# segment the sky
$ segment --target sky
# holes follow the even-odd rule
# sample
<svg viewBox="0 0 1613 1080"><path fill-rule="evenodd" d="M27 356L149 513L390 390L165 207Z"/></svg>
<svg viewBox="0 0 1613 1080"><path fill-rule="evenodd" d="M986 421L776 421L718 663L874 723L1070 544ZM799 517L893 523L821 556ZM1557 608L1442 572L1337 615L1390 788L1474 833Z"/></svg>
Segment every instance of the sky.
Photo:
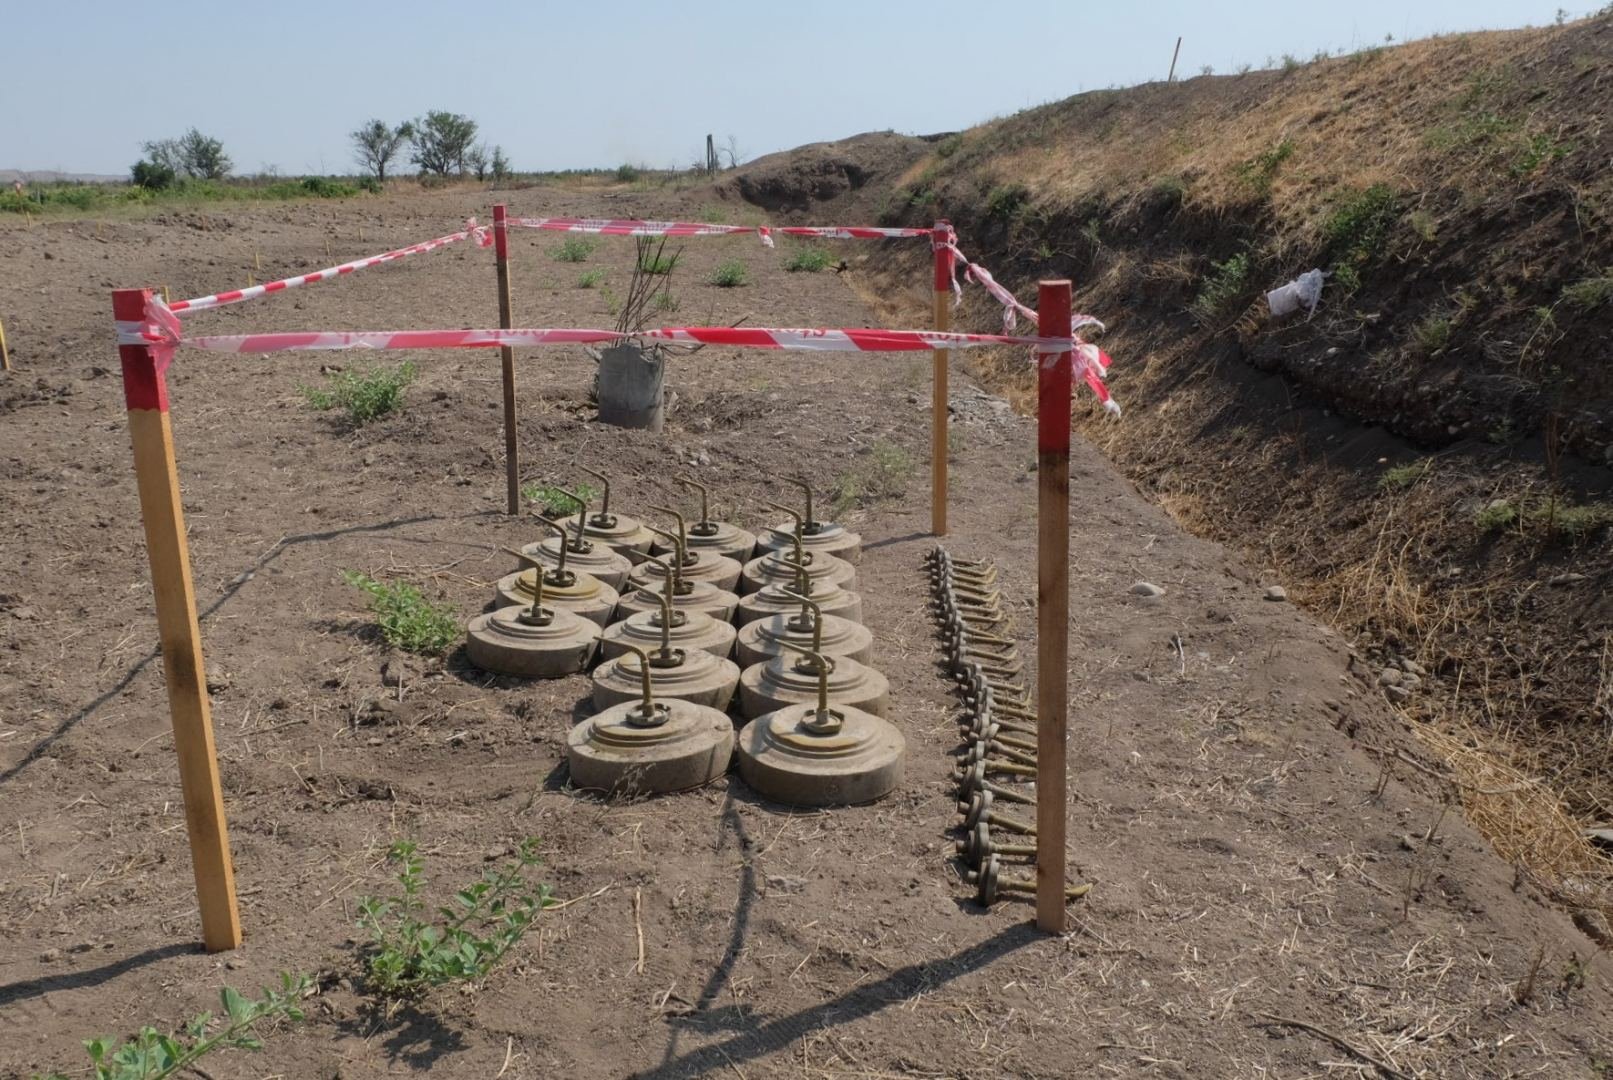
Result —
<svg viewBox="0 0 1613 1080"><path fill-rule="evenodd" d="M248 4L171 0L135 6L103 0L0 0L5 76L0 83L0 168L124 175L145 141L178 135L192 126L223 141L239 172L346 173L355 171L348 133L373 116L395 123L437 108L469 115L521 171L634 164L685 167L703 158L705 134L734 138L742 158L871 130L924 134L949 131L1080 91L1164 79L1178 34L1183 38L1177 76L1265 66L1269 58L1360 47L1447 32L1550 24L1563 4L1574 19L1602 5L1581 0L1243 0L1148 0L1124 4L1060 0L593 0L483 0L479 3L414 0L277 0Z"/></svg>

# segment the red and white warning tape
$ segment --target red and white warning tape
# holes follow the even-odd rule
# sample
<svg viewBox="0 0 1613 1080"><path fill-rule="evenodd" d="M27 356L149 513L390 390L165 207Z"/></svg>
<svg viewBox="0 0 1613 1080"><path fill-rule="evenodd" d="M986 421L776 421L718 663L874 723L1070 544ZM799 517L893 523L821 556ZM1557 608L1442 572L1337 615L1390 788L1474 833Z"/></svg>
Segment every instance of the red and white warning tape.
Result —
<svg viewBox="0 0 1613 1080"><path fill-rule="evenodd" d="M932 237L933 229L880 227L812 226L775 227L727 225L688 222L560 217L516 218L506 219L509 226L544 230L607 235L687 237L756 234L766 246L773 247L772 234L777 233L794 236L827 239L875 239Z"/></svg>
<svg viewBox="0 0 1613 1080"><path fill-rule="evenodd" d="M489 227L477 225L473 217L462 231L402 248L306 274L251 287L173 303L168 310L178 313L199 311L233 304L307 284L334 279L370 267L402 259L412 255L428 252L473 237L479 246L486 247L492 243Z"/></svg>

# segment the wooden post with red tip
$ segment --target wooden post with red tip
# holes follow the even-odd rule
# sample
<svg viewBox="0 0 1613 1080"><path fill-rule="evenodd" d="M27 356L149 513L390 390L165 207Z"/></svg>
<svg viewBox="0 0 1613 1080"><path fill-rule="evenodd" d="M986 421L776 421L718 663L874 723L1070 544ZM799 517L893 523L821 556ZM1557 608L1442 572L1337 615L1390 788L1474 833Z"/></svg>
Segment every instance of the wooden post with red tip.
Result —
<svg viewBox="0 0 1613 1080"><path fill-rule="evenodd" d="M234 949L242 938L214 739L168 405L164 361L150 345L120 342L119 348L136 479L150 565L161 649L205 948L211 952ZM113 291L114 316L122 329L142 324L151 293L149 289L124 289Z"/></svg>
<svg viewBox="0 0 1613 1080"><path fill-rule="evenodd" d="M506 345L500 347L502 377L507 484L507 514L516 515L520 509L520 487L515 375L513 349ZM493 208L493 227L495 248L500 329L512 329L512 307L507 238L506 205L497 203Z"/></svg>
<svg viewBox="0 0 1613 1080"><path fill-rule="evenodd" d="M932 399L932 533L938 537L947 534L949 386L949 349L933 352ZM945 332L950 329L954 259L950 247L944 246L950 239L951 229L949 221L937 220L931 237L934 250L934 329Z"/></svg>
<svg viewBox="0 0 1613 1080"><path fill-rule="evenodd" d="M1071 352L1038 353L1038 572L1037 636L1036 919L1039 930L1061 934L1065 928L1067 750L1066 745L1069 542L1069 476L1073 365ZM1072 285L1067 279L1039 282L1038 335L1047 338L1071 338Z"/></svg>

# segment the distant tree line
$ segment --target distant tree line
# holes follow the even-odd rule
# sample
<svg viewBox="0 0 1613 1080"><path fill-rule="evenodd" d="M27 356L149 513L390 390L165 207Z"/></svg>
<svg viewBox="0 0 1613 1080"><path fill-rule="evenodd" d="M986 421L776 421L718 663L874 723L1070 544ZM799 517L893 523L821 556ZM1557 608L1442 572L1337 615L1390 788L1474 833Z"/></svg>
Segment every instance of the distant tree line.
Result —
<svg viewBox="0 0 1613 1080"><path fill-rule="evenodd" d="M478 125L472 118L448 111L430 111L423 117L391 126L381 119L371 119L349 134L356 162L365 176L372 178L378 189L405 152L424 178L438 178L474 176L477 180L503 181L510 173L510 164L502 148L477 141ZM142 143L142 157L130 169L133 184L150 189L165 189L183 180L223 180L234 167L220 140L204 135L194 127L179 137Z"/></svg>

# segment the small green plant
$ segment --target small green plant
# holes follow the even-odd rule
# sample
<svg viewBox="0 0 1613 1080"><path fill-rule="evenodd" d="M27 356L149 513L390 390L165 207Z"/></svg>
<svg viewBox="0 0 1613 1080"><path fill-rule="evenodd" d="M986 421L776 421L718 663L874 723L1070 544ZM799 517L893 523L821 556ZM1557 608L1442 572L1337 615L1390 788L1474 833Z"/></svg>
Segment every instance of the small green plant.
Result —
<svg viewBox="0 0 1613 1080"><path fill-rule="evenodd" d="M960 132L945 137L937 144L936 151L938 158L947 159L954 155L963 146L963 136Z"/></svg>
<svg viewBox="0 0 1613 1080"><path fill-rule="evenodd" d="M1391 467L1379 476L1377 487L1384 491L1398 491L1408 489L1429 473L1432 464L1425 460Z"/></svg>
<svg viewBox="0 0 1613 1080"><path fill-rule="evenodd" d="M1498 498L1487 504L1475 514L1474 523L1484 533L1495 533L1511 527L1519 520L1519 511L1517 505L1506 499Z"/></svg>
<svg viewBox="0 0 1613 1080"><path fill-rule="evenodd" d="M94 1080L160 1080L188 1069L205 1076L195 1063L208 1054L220 1049L261 1050L263 1043L256 1030L262 1025L279 1020L298 1022L304 1018L299 1002L312 990L313 982L308 976L281 975L281 989L264 988L262 999L253 1000L226 986L221 992L222 1023L215 1024L215 1014L206 1011L193 1018L171 1036L149 1026L142 1027L132 1040L115 1045L109 1037L84 1041ZM62 1073L52 1073L46 1080L66 1080Z"/></svg>
<svg viewBox="0 0 1613 1080"><path fill-rule="evenodd" d="M1453 326L1451 318L1442 314L1430 314L1413 326L1412 337L1417 350L1424 355L1429 356L1436 354L1445 348L1450 340Z"/></svg>
<svg viewBox="0 0 1613 1080"><path fill-rule="evenodd" d="M1225 315L1235 306L1246 290L1250 267L1248 253L1238 253L1219 263L1212 263L1213 272L1204 279L1197 296L1190 306L1190 311L1201 323L1206 325Z"/></svg>
<svg viewBox="0 0 1613 1080"><path fill-rule="evenodd" d="M1296 57L1291 54L1284 53L1281 59L1281 66L1284 74L1291 74L1296 71L1302 66L1302 62Z"/></svg>
<svg viewBox="0 0 1613 1080"><path fill-rule="evenodd" d="M1348 268L1353 273L1355 286L1359 286L1361 270L1379 254L1385 238L1398 213L1396 192L1386 184L1375 184L1365 190L1349 193L1343 196L1323 224L1322 235L1325 246L1336 255L1331 272L1338 276Z"/></svg>
<svg viewBox="0 0 1613 1080"><path fill-rule="evenodd" d="M620 183L632 183L640 180L640 169L633 165L625 163L618 166L614 172L614 179Z"/></svg>
<svg viewBox="0 0 1613 1080"><path fill-rule="evenodd" d="M679 301L668 291L662 290L656 294L653 305L656 311L664 313L676 312L679 308Z"/></svg>
<svg viewBox="0 0 1613 1080"><path fill-rule="evenodd" d="M594 269L582 273L577 280L577 288L584 289L591 289L603 281L605 274L604 270Z"/></svg>
<svg viewBox="0 0 1613 1080"><path fill-rule="evenodd" d="M1431 243L1436 240L1438 233L1438 225L1432 214L1422 210L1415 210L1407 216L1407 223L1419 239L1426 243Z"/></svg>
<svg viewBox="0 0 1613 1080"><path fill-rule="evenodd" d="M389 645L406 651L425 654L439 654L459 639L459 623L451 608L428 601L415 586L401 580L384 584L359 571L342 571L343 581L368 595L372 612L384 639Z"/></svg>
<svg viewBox="0 0 1613 1080"><path fill-rule="evenodd" d="M784 267L788 272L820 272L833 264L831 253L825 248L810 245L801 247L794 251L786 261Z"/></svg>
<svg viewBox="0 0 1613 1080"><path fill-rule="evenodd" d="M1609 267L1597 276L1587 278L1563 288L1562 299L1572 306L1582 311L1588 311L1613 300L1613 267Z"/></svg>
<svg viewBox="0 0 1613 1080"><path fill-rule="evenodd" d="M404 390L415 380L416 369L412 362L406 361L392 367L375 367L358 371L344 370L328 372L324 387L299 387L300 391L312 407L322 411L337 408L343 409L354 426L362 426L402 409Z"/></svg>
<svg viewBox="0 0 1613 1080"><path fill-rule="evenodd" d="M1613 522L1613 506L1597 503L1585 505L1572 505L1553 496L1536 505L1531 506L1526 516L1531 523L1539 524L1551 535L1563 537L1575 542L1582 541L1601 528Z"/></svg>
<svg viewBox="0 0 1613 1080"><path fill-rule="evenodd" d="M1030 191L1023 184L1010 184L993 187L987 195L985 203L986 217L1006 221L1014 219L1028 203L1030 199Z"/></svg>
<svg viewBox="0 0 1613 1080"><path fill-rule="evenodd" d="M1572 144L1558 141L1547 133L1536 133L1525 140L1510 166L1510 170L1514 176L1527 176L1543 166L1557 161L1568 155L1572 149Z"/></svg>
<svg viewBox="0 0 1613 1080"><path fill-rule="evenodd" d="M838 477L831 494L836 514L883 499L901 496L914 469L913 456L899 445L887 440L878 440L870 447L863 465Z"/></svg>
<svg viewBox="0 0 1613 1080"><path fill-rule="evenodd" d="M1294 153L1296 148L1292 140L1284 138L1270 149L1241 164L1237 171L1239 179L1254 191L1256 196L1263 199L1269 196L1276 176L1281 167Z"/></svg>
<svg viewBox="0 0 1613 1080"><path fill-rule="evenodd" d="M543 516L553 518L563 517L573 513L578 509L577 503L558 486L546 483L531 482L521 488L521 498L529 503L537 503L542 509ZM569 489L582 499L591 502L599 492L597 488L585 481L574 485Z"/></svg>
<svg viewBox="0 0 1613 1080"><path fill-rule="evenodd" d="M675 269L682 251L669 255L665 255L658 252L644 254L638 261L638 268L641 273L652 275L670 275Z"/></svg>
<svg viewBox="0 0 1613 1080"><path fill-rule="evenodd" d="M429 910L425 896L424 860L413 841L396 841L389 850L389 860L398 866L401 894L391 897L364 897L359 904L359 924L373 938L366 957L368 990L388 1002L388 1009L421 996L431 988L453 982L464 983L483 978L525 934L538 914L554 903L549 885L528 883L525 872L540 863L537 840L529 838L520 845L515 859L500 870L486 871L480 880L455 893L452 904Z"/></svg>
<svg viewBox="0 0 1613 1080"><path fill-rule="evenodd" d="M620 311L621 305L621 301L609 286L605 286L600 289L602 299L605 305L606 312L611 316L615 316Z"/></svg>
<svg viewBox="0 0 1613 1080"><path fill-rule="evenodd" d="M577 263L584 262L596 250L597 244L593 239L582 236L568 236L552 254L555 260L570 263Z"/></svg>
<svg viewBox="0 0 1613 1080"><path fill-rule="evenodd" d="M737 259L729 259L721 263L712 274L709 280L712 285L727 288L737 287L745 285L747 281L747 269L744 263Z"/></svg>

